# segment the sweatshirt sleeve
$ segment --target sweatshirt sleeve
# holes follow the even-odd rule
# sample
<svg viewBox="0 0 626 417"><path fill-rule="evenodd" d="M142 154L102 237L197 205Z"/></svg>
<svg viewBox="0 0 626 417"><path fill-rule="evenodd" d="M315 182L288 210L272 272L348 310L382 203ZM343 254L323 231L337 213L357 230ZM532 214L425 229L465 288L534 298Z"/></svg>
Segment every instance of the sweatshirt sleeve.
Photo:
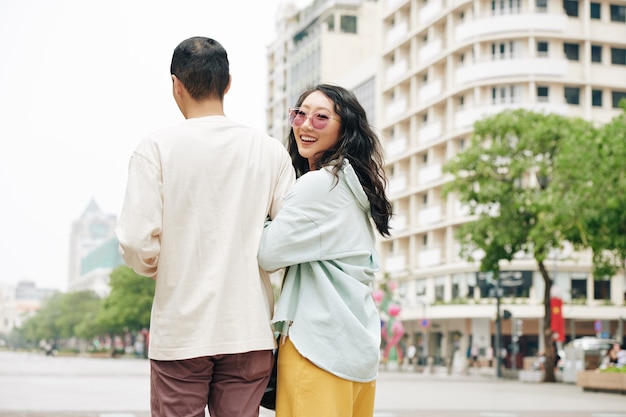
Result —
<svg viewBox="0 0 626 417"><path fill-rule="evenodd" d="M311 177L306 178L306 174L297 181L286 198L283 207L274 219L266 222L259 249L258 258L259 266L268 271L272 271L292 265L319 260L321 256L321 233L316 218L314 206L316 203L314 198L315 188L319 188L320 184L315 184ZM317 204L324 202L318 200Z"/></svg>
<svg viewBox="0 0 626 417"><path fill-rule="evenodd" d="M271 219L275 218L281 208L288 193L292 187L295 181L295 171L286 149L280 145L280 151L282 155L278 178L272 197L269 210L269 215Z"/></svg>
<svg viewBox="0 0 626 417"><path fill-rule="evenodd" d="M156 275L161 244L160 240L162 227L162 186L160 167L157 162L143 154L136 151L132 156L129 165L127 186L124 201L115 232L119 242L120 251L126 264L141 275L152 277Z"/></svg>

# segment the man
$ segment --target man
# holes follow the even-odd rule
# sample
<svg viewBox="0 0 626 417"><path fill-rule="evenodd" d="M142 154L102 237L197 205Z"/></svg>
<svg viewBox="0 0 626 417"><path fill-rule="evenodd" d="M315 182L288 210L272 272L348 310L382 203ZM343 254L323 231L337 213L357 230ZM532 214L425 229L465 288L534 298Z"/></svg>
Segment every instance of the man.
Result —
<svg viewBox="0 0 626 417"><path fill-rule="evenodd" d="M257 253L264 221L277 213L284 197L296 179L288 152L279 141L261 132L231 121L224 115L223 100L231 82L227 53L219 43L210 38L194 37L181 42L174 51L171 63L174 99L186 120L178 125L155 132L138 145L130 160L125 198L116 232L125 262L138 273L156 279L156 286L151 317L149 354L151 369L151 410L154 417L203 416L207 405L212 417L259 416L259 405L272 370L275 341L270 325L273 308L273 293L268 275L259 271Z"/></svg>

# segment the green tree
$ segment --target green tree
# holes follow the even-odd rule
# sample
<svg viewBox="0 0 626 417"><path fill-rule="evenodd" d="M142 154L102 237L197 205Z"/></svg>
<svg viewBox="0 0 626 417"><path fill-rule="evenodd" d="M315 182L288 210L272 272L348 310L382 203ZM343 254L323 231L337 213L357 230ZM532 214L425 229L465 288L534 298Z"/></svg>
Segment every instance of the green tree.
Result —
<svg viewBox="0 0 626 417"><path fill-rule="evenodd" d="M98 334L98 330L94 323L102 305L102 299L92 291L82 291L69 293L59 293L54 295L46 301L36 314L24 323L21 334L26 341L36 344L42 339L61 345L63 341L73 337L91 338Z"/></svg>
<svg viewBox="0 0 626 417"><path fill-rule="evenodd" d="M104 301L104 305L98 320L101 326L106 329L109 334L122 334L127 331L138 331L149 327L151 310L155 287L154 280L137 274L130 268L126 266L119 266L110 273L110 282L111 292Z"/></svg>
<svg viewBox="0 0 626 417"><path fill-rule="evenodd" d="M545 283L544 300L544 326L543 331L546 343L545 382L556 382L554 370L556 354L552 341L550 306L552 280L545 266L545 262L551 250L559 248L565 240L557 221L545 221L553 211L555 202L551 195L551 186L555 168L555 160L564 142L574 140L584 132L590 132L594 130L591 124L581 119L568 118L554 114L545 114L524 110L509 110L475 123L470 145L445 165L444 171L453 175L453 180L444 186L443 194L456 193L460 201L467 205L475 220L463 224L457 230L457 237L461 244L461 254L467 261L475 261L477 253L481 253L480 270L484 272L493 272L495 277L499 277L501 261L512 261L515 256L521 253L534 259ZM563 217L560 221L571 221Z"/></svg>
<svg viewBox="0 0 626 417"><path fill-rule="evenodd" d="M576 247L593 249L594 277L599 278L609 277L624 269L626 258L626 184L626 172L623 165L626 157L626 113L622 113L607 124L601 127L596 134L584 134L579 136L576 141L567 141L556 161L557 169L554 184L553 197L561 202L550 220L554 223L563 225L563 231ZM626 110L626 101L622 101L622 108Z"/></svg>

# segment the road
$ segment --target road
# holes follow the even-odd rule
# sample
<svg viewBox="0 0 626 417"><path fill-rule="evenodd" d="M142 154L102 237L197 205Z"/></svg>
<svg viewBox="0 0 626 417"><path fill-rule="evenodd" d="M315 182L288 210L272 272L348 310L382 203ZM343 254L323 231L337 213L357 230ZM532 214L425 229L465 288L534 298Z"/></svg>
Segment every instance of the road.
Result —
<svg viewBox="0 0 626 417"><path fill-rule="evenodd" d="M498 380L490 376L440 375L428 375L412 372L395 372L381 371L378 382L375 417L626 417L626 396L619 394L584 392L573 384L554 384L526 383L505 379ZM143 359L117 358L50 357L33 353L0 352L0 417L149 417L149 362ZM261 408L261 417L273 417L274 413Z"/></svg>

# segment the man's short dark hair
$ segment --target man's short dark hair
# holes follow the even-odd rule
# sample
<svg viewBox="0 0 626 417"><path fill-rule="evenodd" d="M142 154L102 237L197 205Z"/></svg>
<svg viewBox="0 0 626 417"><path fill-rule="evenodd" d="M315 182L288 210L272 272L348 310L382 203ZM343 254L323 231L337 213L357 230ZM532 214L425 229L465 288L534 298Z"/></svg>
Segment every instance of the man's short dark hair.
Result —
<svg viewBox="0 0 626 417"><path fill-rule="evenodd" d="M192 98L196 100L211 99L223 99L229 80L229 63L226 51L220 43L210 38L202 37L192 37L180 43L175 49L172 58L170 73L176 76L183 84Z"/></svg>

